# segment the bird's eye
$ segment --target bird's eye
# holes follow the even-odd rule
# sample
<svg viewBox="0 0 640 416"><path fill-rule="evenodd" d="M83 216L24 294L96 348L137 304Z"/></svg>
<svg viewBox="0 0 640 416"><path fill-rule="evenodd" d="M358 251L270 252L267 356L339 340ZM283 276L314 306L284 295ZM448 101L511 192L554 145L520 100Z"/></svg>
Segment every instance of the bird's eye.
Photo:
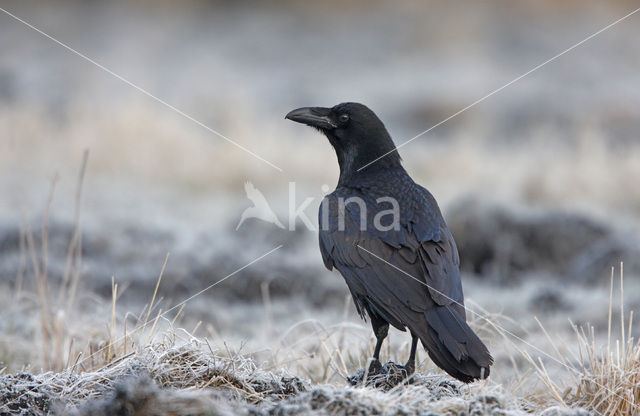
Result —
<svg viewBox="0 0 640 416"><path fill-rule="evenodd" d="M343 123L346 123L349 119L349 115L345 113L346 114L341 114L339 117L339 121Z"/></svg>

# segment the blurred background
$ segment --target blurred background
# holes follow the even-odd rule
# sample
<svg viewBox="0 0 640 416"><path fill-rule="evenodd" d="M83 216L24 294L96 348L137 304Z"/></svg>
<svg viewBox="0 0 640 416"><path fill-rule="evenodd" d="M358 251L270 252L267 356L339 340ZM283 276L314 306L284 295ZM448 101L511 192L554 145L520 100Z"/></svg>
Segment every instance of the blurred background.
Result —
<svg viewBox="0 0 640 416"><path fill-rule="evenodd" d="M344 101L364 102L380 116L399 145L638 7L632 1L463 1L330 2L98 1L0 1L0 21L0 297L0 361L10 369L55 367L53 359L28 346L44 341L40 319L43 309L67 342L61 350L80 349L109 335L113 285L118 283L117 321L140 312L151 299L166 256L170 252L155 304L165 311L277 246L282 248L188 302L179 324L221 348L232 348L323 381L342 382L339 370L322 375L317 361L318 334L340 330L345 349L369 351L372 339L368 325L358 319L341 276L324 269L317 246L317 233L300 224L291 232L253 218L235 230L243 210L253 204L245 196L244 183L250 180L265 196L283 223L288 224L289 182L296 182L296 207L308 197L315 198L305 212L315 222L323 185L334 187L339 171L333 150L319 133L283 119L287 111L305 105L331 106ZM569 321L593 324L606 335L611 268L624 261L626 308L640 306L640 238L640 71L640 15L634 15L400 149L407 171L437 197L460 249L469 308L490 316L545 352L554 353L533 317L558 339L574 337ZM527 366L509 344L479 319L472 317L497 359L493 377L505 381ZM8 11L282 169L268 165L9 16ZM384 357L403 361L409 338L395 331ZM85 173L81 176L84 150L89 150ZM65 297L72 296L73 307L60 307ZM362 364L352 359L348 371ZM433 370L427 359L421 369ZM285 351L289 361L276 358Z"/></svg>

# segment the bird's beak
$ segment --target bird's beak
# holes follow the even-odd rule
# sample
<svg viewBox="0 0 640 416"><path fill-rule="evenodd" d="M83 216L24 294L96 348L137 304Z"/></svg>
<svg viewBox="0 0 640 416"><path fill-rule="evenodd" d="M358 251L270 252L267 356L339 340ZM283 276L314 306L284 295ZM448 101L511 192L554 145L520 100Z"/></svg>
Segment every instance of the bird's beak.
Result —
<svg viewBox="0 0 640 416"><path fill-rule="evenodd" d="M302 108L296 109L288 113L285 117L287 119L314 127L323 130L330 130L337 127L336 123L330 118L331 109L320 107L304 107Z"/></svg>

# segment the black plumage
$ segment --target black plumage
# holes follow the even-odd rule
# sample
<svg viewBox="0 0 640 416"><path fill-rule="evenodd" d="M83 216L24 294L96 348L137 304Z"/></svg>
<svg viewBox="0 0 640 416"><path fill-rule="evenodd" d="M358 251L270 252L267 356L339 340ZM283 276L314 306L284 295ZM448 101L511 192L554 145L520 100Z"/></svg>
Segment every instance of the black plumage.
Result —
<svg viewBox="0 0 640 416"><path fill-rule="evenodd" d="M336 189L323 200L320 211L320 249L325 266L329 269L336 268L343 276L353 297L358 313L364 318L369 315L377 339L372 370L379 368L379 351L390 324L403 332L408 328L413 338L411 353L405 368L408 374L415 370L415 349L419 338L435 364L457 379L467 382L487 377L493 360L487 348L467 324L460 276L458 250L434 198L426 189L415 183L402 166L400 157L391 138L384 125L370 109L359 103L343 103L332 108L310 107L298 109L287 114L287 118L316 128L325 134L336 152L340 168L340 176Z"/></svg>

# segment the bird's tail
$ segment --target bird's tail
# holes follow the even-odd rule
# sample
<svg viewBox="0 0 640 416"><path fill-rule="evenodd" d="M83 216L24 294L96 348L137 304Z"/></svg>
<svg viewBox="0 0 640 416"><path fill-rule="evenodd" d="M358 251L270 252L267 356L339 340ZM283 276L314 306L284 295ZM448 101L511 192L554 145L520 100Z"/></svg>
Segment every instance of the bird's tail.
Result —
<svg viewBox="0 0 640 416"><path fill-rule="evenodd" d="M433 362L452 376L466 383L479 379L488 377L493 360L487 348L479 338L467 324L462 316L450 305L433 308L425 312L428 328L427 333L420 334L420 338L429 355Z"/></svg>

